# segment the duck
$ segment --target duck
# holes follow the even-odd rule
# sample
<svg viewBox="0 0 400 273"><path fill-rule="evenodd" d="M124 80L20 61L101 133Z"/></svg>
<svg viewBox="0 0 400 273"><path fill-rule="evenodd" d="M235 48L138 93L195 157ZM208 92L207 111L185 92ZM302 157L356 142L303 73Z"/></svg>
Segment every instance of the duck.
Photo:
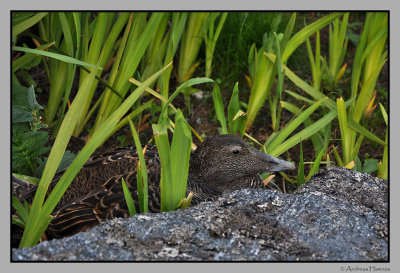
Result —
<svg viewBox="0 0 400 273"><path fill-rule="evenodd" d="M75 177L56 207L46 233L48 239L66 237L91 228L107 220L118 217L130 217L123 191L122 180L124 180L132 196L137 211L139 211L139 205L136 180L136 172L139 160L135 146L130 146L90 158ZM187 194L193 192L191 207L203 201L213 201L236 190L247 188L264 188L264 183L259 173L268 172L278 172L296 169L293 163L269 155L254 148L236 135L225 134L216 136L208 137L191 154L189 164L189 171L187 185ZM148 175L148 207L150 213L159 213L161 209L160 194L161 165L156 146L148 145L144 154ZM62 172L57 174L48 190L51 191L61 176Z"/></svg>

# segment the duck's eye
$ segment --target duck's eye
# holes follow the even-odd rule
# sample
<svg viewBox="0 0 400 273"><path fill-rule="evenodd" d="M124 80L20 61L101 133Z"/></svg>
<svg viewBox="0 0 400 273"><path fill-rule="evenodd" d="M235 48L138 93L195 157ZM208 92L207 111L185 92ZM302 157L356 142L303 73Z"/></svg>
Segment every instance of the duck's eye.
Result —
<svg viewBox="0 0 400 273"><path fill-rule="evenodd" d="M233 154L239 154L239 150L233 150Z"/></svg>

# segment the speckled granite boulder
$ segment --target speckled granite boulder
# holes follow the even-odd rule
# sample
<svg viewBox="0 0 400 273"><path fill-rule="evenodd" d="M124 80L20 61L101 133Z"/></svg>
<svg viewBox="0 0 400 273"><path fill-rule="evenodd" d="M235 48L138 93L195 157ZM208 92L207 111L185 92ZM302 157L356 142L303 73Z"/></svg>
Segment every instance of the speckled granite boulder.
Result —
<svg viewBox="0 0 400 273"><path fill-rule="evenodd" d="M189 209L157 214L143 214L127 219L115 219L102 224L90 230L68 238L43 242L32 248L12 249L12 261L48 260L57 261L73 260L78 261L112 260L123 261L181 260L208 261L233 261L237 260L260 261L388 261L388 182L365 174L341 168L333 168L316 173L311 180L301 187L293 194L285 194L259 189L244 189L236 192L215 202L205 202Z"/></svg>

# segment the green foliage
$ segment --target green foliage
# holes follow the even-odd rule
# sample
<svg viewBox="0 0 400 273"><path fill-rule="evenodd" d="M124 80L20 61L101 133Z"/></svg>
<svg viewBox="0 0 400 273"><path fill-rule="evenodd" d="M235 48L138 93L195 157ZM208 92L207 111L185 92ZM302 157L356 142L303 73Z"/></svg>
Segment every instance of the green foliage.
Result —
<svg viewBox="0 0 400 273"><path fill-rule="evenodd" d="M29 88L17 85L13 85L12 94L12 171L21 174L32 176L41 177L42 171L47 158L43 159L43 155L49 151L50 147L45 146L49 140L49 135L47 131L41 131L39 130L48 126L42 122L41 117L43 107L37 103L35 93L33 86ZM68 151L63 158L63 164L59 167L66 167L74 155Z"/></svg>
<svg viewBox="0 0 400 273"><path fill-rule="evenodd" d="M214 85L213 92L213 101L217 119L220 123L221 125L220 134L226 134L228 133L226 121L225 117L224 106L221 95L219 86L216 82Z"/></svg>
<svg viewBox="0 0 400 273"><path fill-rule="evenodd" d="M278 65L284 67L288 59L298 46L308 39L311 35L328 24L333 20L341 15L341 13L333 13L322 18L304 28L291 37L296 14L293 14L289 22L283 35L279 35L275 36L275 40L279 40L280 45L274 49L272 47L273 42L271 33L266 37L271 37L269 41L264 44L263 48L257 51L255 47L251 47L249 55L249 60L250 74L252 85L248 106L247 115L246 131L249 131L259 111L268 97L276 75L277 75ZM277 60L269 58L267 54L276 56L272 53L278 52L278 49L282 55ZM276 105L277 101L275 98L274 103L270 102L270 106L273 105L272 109L273 113L272 116L276 115ZM274 25L279 24L279 16L277 16L273 24ZM280 124L273 124L275 129ZM281 71L287 76L286 71ZM274 30L278 27L274 27L273 32L277 32ZM274 117L275 122L278 120Z"/></svg>
<svg viewBox="0 0 400 273"><path fill-rule="evenodd" d="M352 89L351 98L356 100L351 106L348 112L342 109L339 112L339 122L342 139L342 153L343 159L337 160L345 165L355 159L358 154L362 141L366 137L384 146L384 150L388 145L387 140L383 141L371 133L360 124L363 113L370 107L369 104L373 96L373 92L376 87L377 80L381 70L386 61L387 51L384 47L386 43L387 33L387 13L368 13L366 19L365 26L361 35L360 42L356 50L352 73L351 84ZM359 94L358 89L360 78L362 87ZM362 78L361 76L362 70L364 73ZM338 105L342 102L338 99Z"/></svg>
<svg viewBox="0 0 400 273"><path fill-rule="evenodd" d="M206 51L205 77L210 77L211 75L212 67L212 63L215 47L219 36L221 32L226 19L229 13L225 12L223 13L222 13L219 20L217 28L216 28L214 32L214 23L217 18L220 14L218 13L212 13L211 17L210 22L209 28L205 37Z"/></svg>
<svg viewBox="0 0 400 273"><path fill-rule="evenodd" d="M365 159L364 164L363 165L357 155L354 160L355 160L355 167L352 169L354 170L365 173L372 173L378 170L378 159L373 159L369 158Z"/></svg>
<svg viewBox="0 0 400 273"><path fill-rule="evenodd" d="M189 162L192 140L189 127L183 116L182 112L178 110L175 116L175 126L171 146L169 143L167 132L169 125L166 119L157 124L153 124L153 131L161 162L161 211L168 211L176 209L185 196L186 192L187 180L189 168Z"/></svg>
<svg viewBox="0 0 400 273"><path fill-rule="evenodd" d="M126 201L129 213L129 214L131 217L135 215L136 213L135 204L134 206L134 201L128 188L124 179L123 177L122 179L122 183L124 196Z"/></svg>
<svg viewBox="0 0 400 273"><path fill-rule="evenodd" d="M199 91L192 85L201 84L205 95L212 79L206 78L191 78L198 65L204 66L206 75L216 75L223 80L213 86L212 96L220 133L251 137L247 133L267 100L270 114L273 131L263 146L264 151L278 157L300 143L300 163L297 179L286 179L299 185L310 179L322 164L329 164L328 146L334 132L340 132L340 149L332 148L338 165L345 166L354 161L355 169L364 172L377 172L379 177L388 178L388 118L384 105L380 105L381 114L372 115L386 122L386 138L373 134L365 117L375 109L373 92L376 88L381 71L387 60L388 17L386 12L368 12L360 35L355 31L356 23L348 23L352 13L331 13L302 28L296 26L296 13L264 13L154 12L150 13L106 12L12 12L13 52L12 75L12 171L42 178L31 208L12 199L20 219L12 219L17 224L25 228L20 247L35 245L51 219L50 214L78 171L97 147L109 137L129 123L141 161L137 179L140 212L147 212L147 172L138 135L133 124L146 109L150 112L153 132L161 158L162 170L162 210L166 211L189 206L192 195L185 196L190 149L194 147L190 130L202 141L201 137L186 121L183 113L171 104L178 94L184 94L187 103L184 107L189 109L189 94ZM40 64L44 67L50 84L50 93L47 105L43 107L37 103L33 87L27 88L18 85L18 78L34 84L35 79L28 70ZM383 146L382 160L367 158L362 165L357 155L365 137ZM65 150L71 135L80 136L86 130L90 134L86 145L77 157ZM302 67L292 67L291 57L304 42L308 55L312 76ZM309 139L313 142L315 158L314 162L304 162L302 142ZM325 60L319 35L324 26L329 32L329 57ZM71 163L45 202L46 191L56 171L67 167ZM241 86L240 98L248 101L247 105L239 100L239 82L245 70L249 71L250 96ZM55 141L48 159L43 156L50 149L46 146L49 136L41 115L53 130ZM80 68L79 90L69 108L70 92L77 75L76 68ZM354 61L348 60L347 45L349 40L357 45ZM233 90L228 105L224 105L222 90ZM29 48L20 37L33 38L37 47ZM322 92L340 84L340 88L350 93ZM161 101L141 99L145 91ZM173 75L180 85L171 95L169 89L175 82ZM304 175L304 164L312 164L308 176ZM105 86L103 93L95 94L99 83ZM204 40L205 62L199 55ZM309 38L316 33L314 52ZM307 64L307 55L295 57ZM171 61L178 58L178 64L173 71ZM352 63L351 72L347 71L344 63ZM168 138L168 130L173 132L172 143ZM126 195L127 204L131 196ZM348 82L350 89L343 86ZM378 87L378 97L382 93ZM130 214L137 213L130 209Z"/></svg>
<svg viewBox="0 0 400 273"><path fill-rule="evenodd" d="M310 40L309 37L306 41L307 51L311 68L312 76L313 81L312 79L313 86L316 90L320 90L320 86L322 78L321 67L321 59L320 50L321 52L320 45L320 33L318 30L316 34L315 57L313 54Z"/></svg>
<svg viewBox="0 0 400 273"><path fill-rule="evenodd" d="M31 130L37 131L38 129L47 127L42 123L41 118L41 114L40 110L44 108L37 103L35 93L33 86L29 88L24 87L19 85L12 85L12 124L21 123L29 123Z"/></svg>
<svg viewBox="0 0 400 273"><path fill-rule="evenodd" d="M212 13L206 12L191 12L188 17L182 39L179 56L178 71L178 82L182 83L188 80L192 75L198 64L195 64L200 47L207 32L210 24L210 20L213 16Z"/></svg>
<svg viewBox="0 0 400 273"><path fill-rule="evenodd" d="M206 64L205 73L207 78L211 73L211 67L215 46L227 15L227 13L219 14L221 13L201 12L191 12L188 16L182 38L179 55L177 75L177 79L179 83L183 83L190 79L196 69L201 64L197 60L200 48L204 39L206 46ZM199 90L191 88L187 88L184 92L185 101L189 114L191 110L190 101L190 95L199 91ZM215 20L221 15L216 31L214 31L214 26Z"/></svg>
<svg viewBox="0 0 400 273"><path fill-rule="evenodd" d="M349 15L349 13L345 13L341 22L340 23L339 18L334 19L334 23L329 25L329 72L331 85L333 84L337 85L341 77L342 77L345 71L341 72L341 68L343 63L347 48L348 40L345 36L346 34L347 26Z"/></svg>
<svg viewBox="0 0 400 273"><path fill-rule="evenodd" d="M129 96L121 105L104 123L101 130L94 134L61 177L57 184L44 203L43 203L48 187L52 180L63 155L68 142L74 129L83 104L85 97L91 86L95 77L96 69L90 73L90 77L86 78L67 113L61 126L51 151L40 182L41 187L39 187L34 198L29 216L28 222L21 240L20 247L32 246L36 244L52 219L50 215L58 202L80 169L98 146L106 140L110 133L118 124L121 119L139 98L150 83L156 80L169 66L166 66L148 79Z"/></svg>
<svg viewBox="0 0 400 273"><path fill-rule="evenodd" d="M220 92L219 85L215 83L213 91L213 98L214 106L217 118L221 124L221 128L219 130L221 134L234 134L238 135L243 136L245 132L245 120L246 122L245 113L240 109L239 94L238 83L235 84L231 97L230 101L227 108L228 114L228 125L227 125L225 117L224 107Z"/></svg>
<svg viewBox="0 0 400 273"><path fill-rule="evenodd" d="M14 125L12 129L12 171L15 172L28 175L34 175L37 169L42 162L41 158L39 157L50 150L50 147L44 147L49 138L48 132L42 131L28 131L24 128L22 126Z"/></svg>
<svg viewBox="0 0 400 273"><path fill-rule="evenodd" d="M139 136L131 120L129 118L129 123L132 133L134 139L135 145L139 159L139 163L137 169L137 187L139 203L140 210L141 214L142 212L147 213L148 211L148 178L146 165L144 157L144 155L139 137Z"/></svg>
<svg viewBox="0 0 400 273"><path fill-rule="evenodd" d="M14 196L12 196L12 205L15 210L18 217L14 217L14 215L12 219L13 224L15 224L21 227L22 228L24 228L28 220L29 211L29 207L27 202L25 199L23 204Z"/></svg>

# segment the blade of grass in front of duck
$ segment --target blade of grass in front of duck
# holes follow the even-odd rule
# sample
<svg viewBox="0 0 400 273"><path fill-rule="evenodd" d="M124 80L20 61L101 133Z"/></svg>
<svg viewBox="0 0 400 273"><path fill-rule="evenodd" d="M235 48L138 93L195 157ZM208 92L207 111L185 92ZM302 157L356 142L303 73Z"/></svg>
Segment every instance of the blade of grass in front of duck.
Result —
<svg viewBox="0 0 400 273"><path fill-rule="evenodd" d="M122 184L124 196L126 201L130 217L134 216L136 213L135 204L134 206L134 201L123 177L122 178Z"/></svg>
<svg viewBox="0 0 400 273"><path fill-rule="evenodd" d="M44 218L39 218L42 211L42 205L48 188L54 176L59 164L60 163L76 123L84 102L85 96L89 89L94 79L96 68L90 75L81 87L63 121L51 150L34 198L29 216L29 219L21 240L20 247L33 246L39 239L44 230L40 231L38 224L39 220L44 220ZM62 194L61 194L53 206L55 207ZM51 211L46 214L50 215Z"/></svg>
<svg viewBox="0 0 400 273"><path fill-rule="evenodd" d="M51 214L60 199L80 169L95 150L104 140L118 123L118 122L126 113L137 99L141 96L145 89L151 82L156 80L172 63L171 63L153 75L134 91L104 123L99 131L93 135L62 176L40 210L40 207L45 195L47 188L51 181L58 166L57 162L51 158L54 146L58 147L57 138L49 157L42 177L46 182L45 187L39 185L36 195L40 194L40 199L33 202L31 211L36 213L31 213L28 225L23 234L29 234L22 238L20 247L32 246L36 244L47 227L51 220ZM60 161L68 141L67 141L72 134L71 127L75 127L75 123L69 120L69 117L76 119L79 113L75 108L80 105L72 107L80 92L77 96L70 108L58 133L63 139L58 141L63 143L62 152L58 161ZM83 87L86 92L91 85L91 82L87 82ZM48 174L47 167L51 164L53 172ZM94 76L88 79L94 80L95 70L90 74ZM69 130L65 133L63 126ZM83 91L80 96L84 96ZM71 108L76 110L71 112Z"/></svg>
<svg viewBox="0 0 400 273"><path fill-rule="evenodd" d="M137 188L140 208L140 212L143 213L147 213L148 211L148 178L146 164L140 140L137 131L130 118L129 119L129 123L132 133L133 138L135 143L136 150L139 158L139 162L137 170Z"/></svg>
<svg viewBox="0 0 400 273"><path fill-rule="evenodd" d="M240 108L238 92L238 82L237 82L234 87L232 93L230 101L228 107L228 130L229 134L236 134L239 128L238 127L238 123L233 120L236 114L239 110Z"/></svg>
<svg viewBox="0 0 400 273"><path fill-rule="evenodd" d="M192 139L191 134L186 121L181 111L179 109L175 116L175 125L170 154L171 158L171 171L174 187L170 190L173 190L174 200L175 206L186 194L186 189L188 176L189 166L189 162L191 150Z"/></svg>
<svg viewBox="0 0 400 273"><path fill-rule="evenodd" d="M180 86L179 89L174 92L174 97L185 88L191 84L195 84L202 83L202 79L206 82L207 82L211 79L204 78L194 78L189 80ZM177 113L177 109L173 106L171 100L170 102L164 97L160 94L148 87L146 90L149 93L159 99L163 102L167 104L164 105L168 105ZM201 142L203 142L203 140L199 134L188 124L188 125L190 129L193 133L199 140ZM128 80L134 84L138 86L142 83L132 78ZM163 119L162 116L164 116L160 114L161 119ZM163 73L169 73L167 69L167 71Z"/></svg>
<svg viewBox="0 0 400 273"><path fill-rule="evenodd" d="M221 133L224 134L228 134L225 116L224 107L220 91L219 85L216 83L214 84L213 93L213 98L214 106L216 114L217 119L220 123L221 127Z"/></svg>
<svg viewBox="0 0 400 273"><path fill-rule="evenodd" d="M160 183L161 201L161 211L163 212L168 211L174 209L171 205L173 198L173 194L171 190L173 186L172 185L173 181L172 180L171 166L170 157L170 148L169 144L166 124L162 123L157 124L153 124L152 126L154 138L156 143L161 163L161 179Z"/></svg>

